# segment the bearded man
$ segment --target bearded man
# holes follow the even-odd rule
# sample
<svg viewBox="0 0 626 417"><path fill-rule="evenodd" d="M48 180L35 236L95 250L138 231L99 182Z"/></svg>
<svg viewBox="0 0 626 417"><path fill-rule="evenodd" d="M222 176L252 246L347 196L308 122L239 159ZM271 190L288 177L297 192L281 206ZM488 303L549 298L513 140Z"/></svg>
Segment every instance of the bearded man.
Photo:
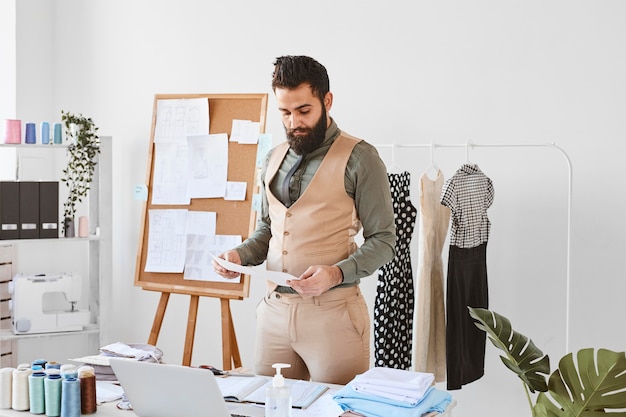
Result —
<svg viewBox="0 0 626 417"><path fill-rule="evenodd" d="M219 257L241 265L258 265L266 261L267 270L286 272L297 277L285 286L268 281L268 291L257 308L255 373L262 375L274 375L273 363L289 363L291 367L283 370L284 377L330 383L345 384L370 367L370 320L367 306L359 288L360 279L371 275L393 258L396 235L390 188L385 166L373 145L341 131L329 114L333 101L326 68L314 59L304 56L284 56L276 59L272 83L287 139L268 153L262 168L262 209L254 233L239 246L223 253ZM229 271L213 261L214 270L225 278L236 278L238 273ZM353 238L362 229L363 242L359 247Z"/></svg>

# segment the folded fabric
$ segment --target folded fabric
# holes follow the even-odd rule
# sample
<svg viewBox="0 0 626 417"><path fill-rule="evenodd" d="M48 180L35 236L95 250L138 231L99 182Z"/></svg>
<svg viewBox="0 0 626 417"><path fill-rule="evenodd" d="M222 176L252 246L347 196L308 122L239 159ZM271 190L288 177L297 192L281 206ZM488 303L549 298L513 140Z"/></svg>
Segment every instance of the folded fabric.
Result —
<svg viewBox="0 0 626 417"><path fill-rule="evenodd" d="M386 398L407 403L412 406L417 404L424 396L426 392L432 385L434 381L434 375L430 373L415 372L398 369L381 367L376 367L370 369L364 373L355 377L351 384L355 391L373 395L377 395Z"/></svg>
<svg viewBox="0 0 626 417"><path fill-rule="evenodd" d="M444 391L437 390L433 387L429 388L420 402L414 406L408 406L405 402L392 400L377 396L374 396L355 391L349 383L336 393L333 398L344 411L349 411L362 414L369 417L420 417L427 413L434 412L443 413L451 402L452 398L450 394Z"/></svg>
<svg viewBox="0 0 626 417"><path fill-rule="evenodd" d="M152 357L157 360L161 358L156 358L154 350L146 350L131 346L123 343L117 342L100 348L101 352L108 355L129 358L134 358L138 360L144 360Z"/></svg>

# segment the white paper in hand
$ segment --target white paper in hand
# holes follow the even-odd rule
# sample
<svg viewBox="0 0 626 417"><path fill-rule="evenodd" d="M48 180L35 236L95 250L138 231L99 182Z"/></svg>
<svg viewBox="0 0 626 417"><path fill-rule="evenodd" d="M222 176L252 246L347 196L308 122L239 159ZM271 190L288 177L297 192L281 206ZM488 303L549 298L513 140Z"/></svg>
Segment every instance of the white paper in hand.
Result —
<svg viewBox="0 0 626 417"><path fill-rule="evenodd" d="M216 262L228 270L231 271L267 279L281 286L289 286L286 280L297 280L298 278L290 274L277 271L267 271L264 266L257 266L249 267L230 262L212 255Z"/></svg>

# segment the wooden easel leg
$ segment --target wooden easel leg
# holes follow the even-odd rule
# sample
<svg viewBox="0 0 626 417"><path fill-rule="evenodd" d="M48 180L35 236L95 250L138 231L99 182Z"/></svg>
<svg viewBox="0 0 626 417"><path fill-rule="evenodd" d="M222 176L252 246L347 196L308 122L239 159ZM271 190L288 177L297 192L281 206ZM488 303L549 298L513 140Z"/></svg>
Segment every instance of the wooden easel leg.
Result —
<svg viewBox="0 0 626 417"><path fill-rule="evenodd" d="M231 343L232 357L234 368L238 368L242 366L239 349L238 348L238 344L234 327L234 324L230 310L229 311L230 330L231 338Z"/></svg>
<svg viewBox="0 0 626 417"><path fill-rule="evenodd" d="M189 309L187 326L185 343L183 356L183 360L182 364L185 366L189 366L191 364L191 360L195 335L196 323L199 301L199 296L195 295L191 295Z"/></svg>
<svg viewBox="0 0 626 417"><path fill-rule="evenodd" d="M169 292L162 292L157 310L149 337L148 344L155 346L157 342L163 320L165 312L168 302L170 294Z"/></svg>
<svg viewBox="0 0 626 417"><path fill-rule="evenodd" d="M230 308L229 299L225 298L221 298L222 332L223 354L223 369L227 370L237 368L242 366L233 322Z"/></svg>

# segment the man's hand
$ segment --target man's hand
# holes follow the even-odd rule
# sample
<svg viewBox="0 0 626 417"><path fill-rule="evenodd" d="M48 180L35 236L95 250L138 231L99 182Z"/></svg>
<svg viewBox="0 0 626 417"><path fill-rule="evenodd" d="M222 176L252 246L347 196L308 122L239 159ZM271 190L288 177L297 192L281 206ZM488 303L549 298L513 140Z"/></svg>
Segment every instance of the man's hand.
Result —
<svg viewBox="0 0 626 417"><path fill-rule="evenodd" d="M221 276L228 279L232 279L236 278L241 275L237 272L230 271L220 265L213 259L211 262L215 272ZM229 250L217 256L217 257L233 263L241 265L241 258L236 250Z"/></svg>
<svg viewBox="0 0 626 417"><path fill-rule="evenodd" d="M333 287L340 284L343 280L343 275L341 270L338 266L319 265L315 265L309 267L299 278L299 280L290 280L286 283L299 293L303 295L314 296L319 296Z"/></svg>

